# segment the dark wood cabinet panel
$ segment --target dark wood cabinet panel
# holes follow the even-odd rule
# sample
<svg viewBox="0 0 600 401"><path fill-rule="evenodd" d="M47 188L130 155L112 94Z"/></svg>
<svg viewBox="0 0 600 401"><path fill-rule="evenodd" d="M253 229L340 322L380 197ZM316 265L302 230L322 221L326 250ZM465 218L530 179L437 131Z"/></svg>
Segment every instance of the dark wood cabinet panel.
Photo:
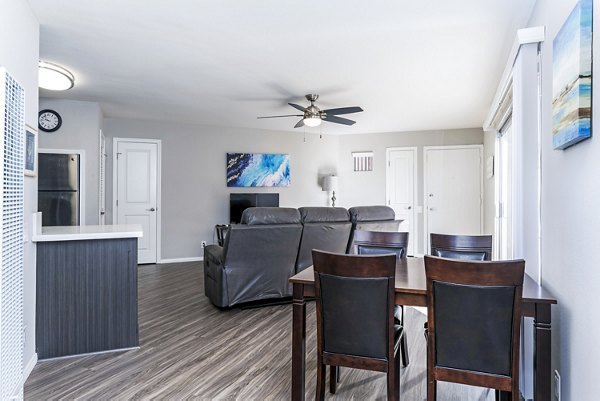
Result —
<svg viewBox="0 0 600 401"><path fill-rule="evenodd" d="M37 243L36 330L36 348L40 359L125 348L138 346L137 288L137 238L41 242Z"/></svg>

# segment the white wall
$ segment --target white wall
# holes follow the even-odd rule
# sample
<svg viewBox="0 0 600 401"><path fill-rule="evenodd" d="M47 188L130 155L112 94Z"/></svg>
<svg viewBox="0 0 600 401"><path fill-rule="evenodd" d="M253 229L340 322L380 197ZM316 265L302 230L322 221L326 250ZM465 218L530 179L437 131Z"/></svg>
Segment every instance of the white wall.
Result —
<svg viewBox="0 0 600 401"><path fill-rule="evenodd" d="M595 130L594 137L564 151L552 150L552 41L577 0L545 1L539 0L528 25L533 26L546 25L546 39L542 46L542 268L542 282L559 300L559 305L553 308L553 361L553 369L559 369L562 377L562 401L575 401L596 399L600 393L600 382L596 374L597 362L600 358L598 343L600 336L600 321L597 317L598 295L600 291L600 273L597 252L600 241L600 214L597 209L600 196L600 131ZM594 55L600 55L600 41L597 34L600 30L600 9L597 3L594 12ZM600 63L594 63L593 72L594 76L593 93L599 92ZM600 122L600 108L594 103L592 117L595 122Z"/></svg>
<svg viewBox="0 0 600 401"><path fill-rule="evenodd" d="M48 98L40 98L39 109L51 109L57 111L62 119L62 124L58 131L50 133L39 131L39 148L81 150L85 151L85 225L99 224L98 206L99 152L99 131L102 126L102 114L98 103L93 102Z"/></svg>
<svg viewBox="0 0 600 401"><path fill-rule="evenodd" d="M315 134L307 134L307 141L303 142L302 132L295 133L218 127L161 122L114 119L105 119L103 131L107 138L107 222L112 221L112 141L113 137L158 139L162 140L162 259L197 257L202 256L201 241L213 242L214 225L229 222L229 192L276 192L280 194L280 205L292 207L309 206L327 206L328 198L327 193L321 190L319 177L336 172L338 137L324 135L322 140ZM283 153L290 154L291 186L287 188L226 188L226 152Z"/></svg>
<svg viewBox="0 0 600 401"><path fill-rule="evenodd" d="M386 148L393 147L417 147L417 199L418 205L423 206L423 146L455 145L483 144L483 132L481 128L470 128L467 129L408 132L349 135L340 136L338 154L339 162L340 188L336 195L340 206L348 207L352 206L386 204ZM374 163L372 172L354 172L351 152L358 151L374 151ZM419 234L416 239L417 252L423 253L423 214L418 214L417 223Z"/></svg>
<svg viewBox="0 0 600 401"><path fill-rule="evenodd" d="M26 1L18 0L2 0L0 16L0 65L4 66L25 89L26 95L26 108L25 123L37 129L38 95L38 86L37 69L39 54L39 25ZM27 240L24 247L24 321L26 328L26 334L24 354L24 360L26 367L30 367L35 359L35 321L36 249L35 244L30 242L32 213L37 209L37 177L25 177L24 189L25 193L25 203L24 207L26 236Z"/></svg>

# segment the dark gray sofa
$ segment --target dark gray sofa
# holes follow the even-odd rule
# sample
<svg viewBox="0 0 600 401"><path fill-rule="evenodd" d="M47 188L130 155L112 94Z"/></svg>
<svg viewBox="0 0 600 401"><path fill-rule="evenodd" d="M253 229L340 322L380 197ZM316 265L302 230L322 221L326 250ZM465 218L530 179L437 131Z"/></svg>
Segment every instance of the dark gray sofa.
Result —
<svg viewBox="0 0 600 401"><path fill-rule="evenodd" d="M345 253L352 226L348 212L345 208L335 207L301 207L299 210L303 227L303 231L296 263L296 273L300 272L313 264L312 259L312 250L316 249L324 251L339 253Z"/></svg>
<svg viewBox="0 0 600 401"><path fill-rule="evenodd" d="M394 210L386 206L365 206L348 209L326 207L280 208L259 207L246 209L243 213L241 224L230 226L225 237L224 246L210 245L204 249L204 278L205 294L217 307L227 307L242 303L291 296L290 277L312 265L312 248L331 252L344 253L352 242L354 229L382 231L397 231L400 221L394 220Z"/></svg>
<svg viewBox="0 0 600 401"><path fill-rule="evenodd" d="M281 298L291 295L291 286L288 279L295 274L295 266L302 230L299 210L290 208L263 208L247 208L242 215L242 224L232 225L229 229L223 247L212 245L206 247L204 253L204 262L205 294L216 306L225 307L241 303L272 298Z"/></svg>

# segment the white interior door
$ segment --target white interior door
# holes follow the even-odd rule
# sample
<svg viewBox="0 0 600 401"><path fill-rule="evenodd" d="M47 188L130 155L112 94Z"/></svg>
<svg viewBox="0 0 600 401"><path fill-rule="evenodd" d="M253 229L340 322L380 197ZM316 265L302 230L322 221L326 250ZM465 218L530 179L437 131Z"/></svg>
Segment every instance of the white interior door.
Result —
<svg viewBox="0 0 600 401"><path fill-rule="evenodd" d="M394 209L397 219L403 220L398 231L404 231L409 232L409 245L407 251L408 255L414 255L416 250L416 240L417 236L415 220L415 172L416 148L406 148L402 149L388 149L387 156L388 156L387 189L388 205Z"/></svg>
<svg viewBox="0 0 600 401"><path fill-rule="evenodd" d="M158 198L159 145L158 141L146 142L138 140L134 141L115 138L116 182L116 194L115 204L117 224L140 224L143 229L143 237L138 239L138 263L157 263L157 255Z"/></svg>
<svg viewBox="0 0 600 401"><path fill-rule="evenodd" d="M464 235L480 235L482 231L482 157L483 148L481 144L461 147L428 147L424 148L425 168L424 184L425 218L426 235L425 240L425 250L429 252L429 233Z"/></svg>

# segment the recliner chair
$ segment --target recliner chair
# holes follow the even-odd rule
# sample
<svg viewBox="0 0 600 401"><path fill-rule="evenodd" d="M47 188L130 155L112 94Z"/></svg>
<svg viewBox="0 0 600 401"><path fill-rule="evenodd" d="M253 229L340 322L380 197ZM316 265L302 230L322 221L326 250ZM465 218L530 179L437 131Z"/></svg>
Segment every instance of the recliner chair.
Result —
<svg viewBox="0 0 600 401"><path fill-rule="evenodd" d="M303 227L302 236L296 264L296 273L300 272L313 264L312 255L312 249L336 253L344 253L349 239L352 225L348 211L344 208L338 207L301 207L299 210Z"/></svg>
<svg viewBox="0 0 600 401"><path fill-rule="evenodd" d="M272 298L282 298L291 295L291 286L288 279L295 274L298 251L302 231L302 227L299 210L291 208L280 208L263 207L259 208L247 208L242 215L241 224L230 226L223 247L212 245L206 247L204 253L204 266L205 294L217 307L228 307L236 304Z"/></svg>
<svg viewBox="0 0 600 401"><path fill-rule="evenodd" d="M347 252L349 253L353 245L354 233L356 230L371 231L398 232L401 221L403 220L396 220L394 210L388 206L359 206L357 207L353 207L348 210L352 224L352 229L348 244L347 245Z"/></svg>

